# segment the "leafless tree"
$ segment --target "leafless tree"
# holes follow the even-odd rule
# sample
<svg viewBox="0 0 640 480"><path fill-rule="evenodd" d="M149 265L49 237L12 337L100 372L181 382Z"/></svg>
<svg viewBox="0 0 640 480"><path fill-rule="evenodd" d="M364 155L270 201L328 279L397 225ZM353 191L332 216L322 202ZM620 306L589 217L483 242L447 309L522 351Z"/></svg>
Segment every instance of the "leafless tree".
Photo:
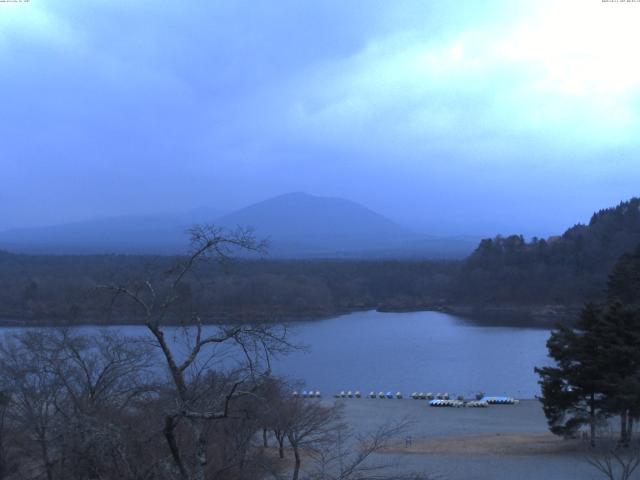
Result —
<svg viewBox="0 0 640 480"><path fill-rule="evenodd" d="M48 480L54 480L54 468L58 456L57 451L56 425L60 422L60 415L57 406L63 391L61 380L50 371L42 356L38 353L41 345L41 339L37 332L29 332L8 338L0 344L0 379L2 390L8 397L12 407L8 410L9 420L31 435L37 447L38 464L36 468L42 470Z"/></svg>
<svg viewBox="0 0 640 480"><path fill-rule="evenodd" d="M609 480L629 480L640 465L640 448L637 444L626 447L619 445L612 446L610 441L594 450L589 451L586 456L587 463Z"/></svg>
<svg viewBox="0 0 640 480"><path fill-rule="evenodd" d="M102 330L90 336L81 334L76 331L63 329L47 333L39 354L52 373L60 379L64 394L57 407L65 426L59 429L59 448L64 449L61 456L66 465L65 474L69 479L73 473L82 479L90 472L97 477L116 471L122 477L134 477L146 466L128 450L129 443L124 437L132 438L129 427L137 415L136 404L156 391L151 369L154 357L150 347L135 338L125 337L112 330Z"/></svg>
<svg viewBox="0 0 640 480"><path fill-rule="evenodd" d="M385 424L366 434L357 434L345 425L341 425L333 433L333 441L321 449L314 452L314 468L307 477L312 480L392 480L427 479L426 474L410 472L404 473L400 471L400 466L395 462L382 461L373 457L383 452L392 442L394 442L411 427L409 420L402 420L398 422Z"/></svg>
<svg viewBox="0 0 640 480"><path fill-rule="evenodd" d="M14 444L16 439L11 437L13 437L12 433L8 427L7 416L9 409L10 399L6 392L0 392L0 480L6 479L16 471L18 467L18 461L15 454Z"/></svg>
<svg viewBox="0 0 640 480"><path fill-rule="evenodd" d="M32 432L23 442L24 458L28 458L34 439L40 458L40 462L21 462L34 468L29 477L37 477L40 470L47 479L61 478L68 479L102 478L106 475L122 478L142 478L137 471L145 468L139 457L126 449L133 437L128 429L137 413L134 402L149 394L153 387L144 373L150 368L151 352L143 345L137 345L135 339L125 338L113 332L104 331L92 336L84 335L76 331L47 329L28 331L5 338L0 347L0 382L7 401L5 417L14 434L21 430Z"/></svg>
<svg viewBox="0 0 640 480"><path fill-rule="evenodd" d="M290 409L288 403L292 400L291 393L294 389L289 384L278 378L272 377L263 382L260 392L260 396L262 400L261 407L260 417L262 421L262 440L263 448L268 448L268 432L271 432L275 438L278 448L278 455L281 460L285 455L285 445L287 429L290 421L289 415Z"/></svg>
<svg viewBox="0 0 640 480"><path fill-rule="evenodd" d="M81 334L74 330L59 329L41 334L44 339L40 344L39 356L50 372L58 376L69 399L75 415L86 415L102 409L123 410L135 399L153 390L152 368L155 357L149 346L140 339L124 336L116 331L104 329L90 336Z"/></svg>
<svg viewBox="0 0 640 480"><path fill-rule="evenodd" d="M229 418L232 401L242 396L253 394L264 375L270 372L269 356L286 351L292 346L287 342L285 328L274 325L229 324L205 328L198 312L180 310L180 346L170 340L166 317L176 311L172 308L179 303L186 279L193 274L197 267L208 260L226 261L237 251L264 252L265 243L257 241L249 230L239 229L232 232L213 226L198 226L191 229L192 249L190 255L168 273L169 281L157 286L149 279L129 284L104 285L117 297L125 298L138 307L141 321L147 328L161 352L171 380L173 403L165 415L163 433L179 476L184 480L204 480L209 464L209 437L208 424L212 421ZM221 388L210 388L211 377L206 374L212 365L220 360L219 349L226 346L235 349L237 365L233 374L225 377L229 381ZM190 448L190 453L180 446L181 436L176 433L183 422L187 424L190 438L185 442Z"/></svg>
<svg viewBox="0 0 640 480"><path fill-rule="evenodd" d="M292 480L298 480L300 471L303 449L310 452L323 450L333 440L332 432L341 428L341 409L338 405L326 406L316 399L292 398L280 406L281 412L285 419L284 431L294 454L294 467Z"/></svg>

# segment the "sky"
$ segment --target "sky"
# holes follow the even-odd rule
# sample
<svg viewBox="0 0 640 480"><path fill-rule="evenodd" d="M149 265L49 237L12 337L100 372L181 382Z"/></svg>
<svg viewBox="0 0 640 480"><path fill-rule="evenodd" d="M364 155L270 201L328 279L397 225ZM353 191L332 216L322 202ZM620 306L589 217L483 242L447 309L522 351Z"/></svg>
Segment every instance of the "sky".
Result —
<svg viewBox="0 0 640 480"><path fill-rule="evenodd" d="M293 191L352 199L417 230L439 235L517 233L545 236L589 219L592 212L640 194L640 65L636 48L640 43L640 3L614 3L597 0L476 1L278 0L192 1L124 0L24 1L0 3L0 229L61 223L105 216L174 212L200 207L226 212L269 197Z"/></svg>

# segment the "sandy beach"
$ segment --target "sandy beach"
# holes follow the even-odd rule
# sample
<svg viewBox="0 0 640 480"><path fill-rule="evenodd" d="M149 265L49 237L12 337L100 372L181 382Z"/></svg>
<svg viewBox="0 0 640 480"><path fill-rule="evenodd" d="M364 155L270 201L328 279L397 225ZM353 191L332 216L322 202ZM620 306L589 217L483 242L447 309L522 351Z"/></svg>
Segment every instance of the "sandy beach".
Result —
<svg viewBox="0 0 640 480"><path fill-rule="evenodd" d="M498 433L483 435L474 435L416 440L396 442L386 450L388 453L405 454L460 455L530 455L580 453L584 450L584 443L578 440L572 441L565 440L549 433L515 433L503 434Z"/></svg>
<svg viewBox="0 0 640 480"><path fill-rule="evenodd" d="M405 435L411 436L411 444L407 445L404 438L397 438L379 459L397 462L403 469L425 472L434 478L457 480L541 479L550 480L598 479L602 476L586 462L589 447L579 440L567 441L550 434L539 402L535 400L525 400L516 405L491 406L487 408L442 408L430 407L425 400L339 399L338 403L344 404L346 421L358 432L366 432L383 423L407 419L412 422Z"/></svg>

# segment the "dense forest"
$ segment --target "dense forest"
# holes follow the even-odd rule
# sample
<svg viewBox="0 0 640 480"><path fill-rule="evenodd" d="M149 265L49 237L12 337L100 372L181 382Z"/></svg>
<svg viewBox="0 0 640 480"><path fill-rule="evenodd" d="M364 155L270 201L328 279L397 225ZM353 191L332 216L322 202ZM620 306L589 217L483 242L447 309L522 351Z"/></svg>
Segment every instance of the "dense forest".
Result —
<svg viewBox="0 0 640 480"><path fill-rule="evenodd" d="M434 308L477 316L489 312L493 318L499 311L509 315L516 313L535 321L554 321L578 308L587 299L598 300L604 293L607 275L619 257L640 244L640 199L634 198L617 206L594 213L588 225L577 224L560 236L526 241L521 235L503 236L483 240L471 256L462 261L410 260L241 260L199 265L195 277L182 286L181 297L173 312L178 319L180 305L206 312L205 320L209 322L237 320L274 320L321 317L360 309L403 310ZM125 255L65 256L33 256L0 252L0 317L7 321L42 323L129 323L136 312L112 306L110 297L98 287L106 283L134 277L141 283L148 279L156 281L168 276L181 258Z"/></svg>
<svg viewBox="0 0 640 480"><path fill-rule="evenodd" d="M225 264L209 263L198 267L197 276L182 287L182 303L205 313L205 321L226 321L230 318L272 320L320 317L359 309L421 307L441 302L449 288L453 273L459 267L456 263L428 261L325 261L321 260L299 261L257 261L237 260ZM133 277L142 282L146 279L158 280L166 276L180 258L132 256L44 256L14 255L5 253L0 255L0 317L19 321L54 322L128 323L133 313L111 305L109 295L98 288L102 284Z"/></svg>
<svg viewBox="0 0 640 480"><path fill-rule="evenodd" d="M593 215L588 225L578 224L567 230L563 235L546 239L533 238L529 243L519 235L483 240L475 251L464 263L454 284L453 297L462 303L473 304L543 304L580 305L587 299L596 300L601 298L604 293L607 275L621 255L634 249L640 242L640 199L634 198L615 207L599 211Z"/></svg>

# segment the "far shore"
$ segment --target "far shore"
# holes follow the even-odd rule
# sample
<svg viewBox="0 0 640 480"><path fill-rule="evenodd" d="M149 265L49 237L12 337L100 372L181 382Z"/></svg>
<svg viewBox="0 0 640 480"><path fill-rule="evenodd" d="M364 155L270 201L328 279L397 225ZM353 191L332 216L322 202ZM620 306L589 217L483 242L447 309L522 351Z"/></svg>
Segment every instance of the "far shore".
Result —
<svg viewBox="0 0 640 480"><path fill-rule="evenodd" d="M286 313L270 315L261 319L262 323L293 323L324 320L354 313L373 310L383 313L404 313L433 311L457 316L470 323L483 326L550 329L561 323L570 322L581 309L577 306L547 305L531 305L527 306L509 305L476 306L472 305L433 304L420 306L396 306L384 305L345 309L332 312L314 312L295 314ZM72 326L125 326L144 325L139 322L96 319L81 321L72 321L57 319L24 317L0 314L0 327L49 327ZM232 322L243 323L255 322L260 316L244 312L223 312L214 318L203 316L203 325L219 325ZM169 326L178 326L182 324L178 321L164 323Z"/></svg>

